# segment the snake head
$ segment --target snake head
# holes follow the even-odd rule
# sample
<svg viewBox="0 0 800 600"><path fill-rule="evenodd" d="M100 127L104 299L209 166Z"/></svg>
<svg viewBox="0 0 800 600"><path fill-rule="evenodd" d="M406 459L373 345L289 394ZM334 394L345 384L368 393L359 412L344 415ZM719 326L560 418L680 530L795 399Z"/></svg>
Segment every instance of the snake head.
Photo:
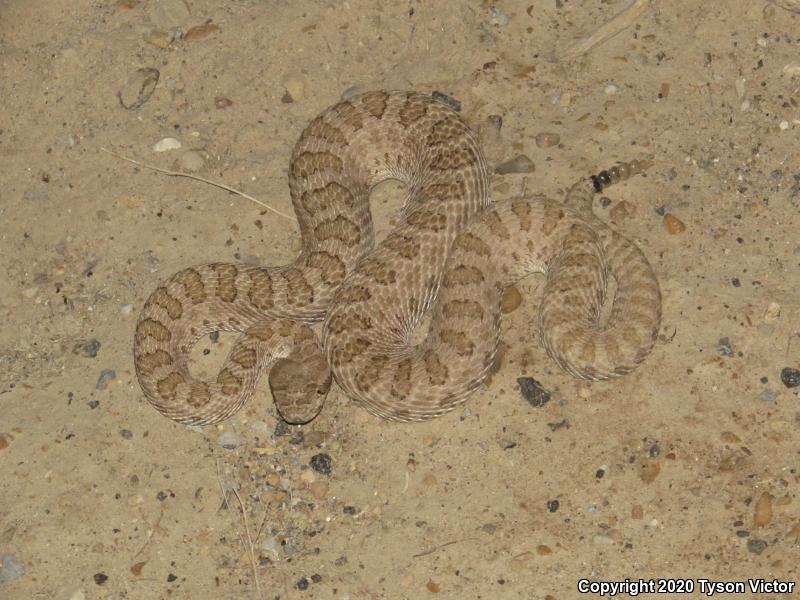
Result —
<svg viewBox="0 0 800 600"><path fill-rule="evenodd" d="M277 361L273 366L269 374L269 383L277 409L281 417L289 424L305 424L314 419L321 409L332 382L332 374L324 355L320 352L311 356L295 357L291 356Z"/></svg>

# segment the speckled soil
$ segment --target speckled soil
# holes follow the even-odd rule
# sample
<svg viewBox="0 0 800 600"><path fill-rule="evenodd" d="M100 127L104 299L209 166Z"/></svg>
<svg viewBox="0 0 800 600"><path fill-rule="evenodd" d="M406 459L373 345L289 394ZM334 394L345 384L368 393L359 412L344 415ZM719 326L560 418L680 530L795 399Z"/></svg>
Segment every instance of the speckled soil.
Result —
<svg viewBox="0 0 800 600"><path fill-rule="evenodd" d="M467 1L246 1L230 3L189 0L190 13L157 1L7 0L0 7L0 320L0 597L5 599L158 598L500 598L579 599L578 580L689 578L697 580L800 579L799 392L781 382L781 369L800 366L800 166L800 15L760 0L654 0L629 28L572 60L552 60L625 7L622 1L545 0ZM197 175L228 184L290 213L286 174L291 145L311 118L349 91L385 88L439 91L461 101L463 116L477 127L490 115L502 115L502 137L486 144L494 163L525 153L536 171L493 177L493 196L504 199L527 189L558 196L578 177L650 153L656 162L648 174L611 189L597 212L640 242L662 281L664 316L660 339L644 366L621 380L588 385L558 370L536 343L535 317L542 279L521 282L523 304L503 322L506 350L498 372L462 409L427 424L385 423L355 406L334 388L320 417L308 426L280 431L266 381L255 401L225 425L195 431L164 419L146 403L135 379L130 348L136 315L159 280L188 265L212 261L289 262L299 249L297 228L254 203L204 183L139 168L100 150L104 148L170 170L192 164L183 154L192 149L203 160ZM140 108L125 109L118 98L141 67L160 71L158 85ZM381 229L388 229L402 193L386 185L372 202ZM211 374L230 340L225 336L197 347L198 369ZM522 399L516 379L533 376L553 395L538 409ZM166 136L180 140L182 148L157 154L152 146ZM558 134L561 143L539 148L534 137L541 132ZM736 597L779 597L751 592Z"/></svg>

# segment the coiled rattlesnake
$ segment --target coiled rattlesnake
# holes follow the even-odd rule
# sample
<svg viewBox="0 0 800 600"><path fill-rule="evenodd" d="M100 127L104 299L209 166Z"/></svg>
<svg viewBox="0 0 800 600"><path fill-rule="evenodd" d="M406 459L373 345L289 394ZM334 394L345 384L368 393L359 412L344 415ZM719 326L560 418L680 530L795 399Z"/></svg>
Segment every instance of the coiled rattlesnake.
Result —
<svg viewBox="0 0 800 600"><path fill-rule="evenodd" d="M415 421L436 417L454 408L479 386L493 363L499 335L500 297L504 288L533 271L547 274L539 321L543 346L559 365L580 378L603 379L632 371L650 351L660 326L660 291L653 271L640 249L593 216L590 205L595 191L641 170L642 163L623 164L573 185L564 203L540 197L522 198L489 205L489 174L477 138L453 110L423 94L400 92L370 92L341 102L323 112L304 130L292 153L289 177L291 195L304 247L295 262L279 268L215 263L182 270L157 288L146 302L136 328L134 350L135 371L147 399L163 414L181 423L208 424L227 418L251 398L260 372L271 366L270 382L280 413L288 422L305 422L317 415L333 376L346 393L374 413L392 420ZM368 198L373 185L392 177L406 185L407 197L398 227L376 248ZM203 382L190 375L187 356L194 342L215 329L242 332L215 380ZM608 320L601 319L608 275L616 280L617 288ZM433 310L429 333L422 343L412 344L412 334L428 310ZM308 324L324 319L323 338L320 346Z"/></svg>

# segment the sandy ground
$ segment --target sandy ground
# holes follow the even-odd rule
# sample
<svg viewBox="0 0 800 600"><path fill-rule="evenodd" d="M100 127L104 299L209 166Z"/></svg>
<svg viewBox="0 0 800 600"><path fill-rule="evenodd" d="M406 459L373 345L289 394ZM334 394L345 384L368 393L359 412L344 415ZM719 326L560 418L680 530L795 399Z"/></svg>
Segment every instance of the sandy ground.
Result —
<svg viewBox="0 0 800 600"><path fill-rule="evenodd" d="M627 30L571 60L552 60L625 7L622 1L254 1L169 1L7 0L0 5L0 269L0 490L0 597L5 599L220 598L579 598L578 580L690 578L699 597L699 580L800 579L799 391L781 382L781 369L799 367L800 15L762 1L654 0ZM622 380L588 385L558 370L536 343L535 318L541 278L521 283L524 302L503 323L507 351L497 374L460 411L417 426L386 423L359 409L334 388L319 419L302 428L279 429L267 384L262 382L257 400L225 424L199 431L173 424L147 405L135 379L130 348L137 313L159 280L186 266L210 261L289 262L299 249L297 228L247 200L206 184L138 168L100 150L106 148L167 169L193 169L290 213L285 174L292 145L308 121L347 92L384 88L439 91L461 101L463 116L477 127L490 115L503 116L502 137L488 148L493 162L527 154L536 171L493 177L494 198L511 197L524 187L558 197L572 181L615 163L652 153L656 163L649 173L607 191L611 204L596 211L639 242L660 276L665 310L660 339L644 366ZM538 409L525 402L515 381L533 376L553 393ZM195 349L200 368L211 374L229 341L224 337ZM389 187L372 202L384 230L401 194ZM167 136L179 140L182 148L159 153L152 146ZM559 135L558 145L539 147L534 138L542 132ZM142 72L157 69L157 85ZM736 597L779 597L751 592Z"/></svg>

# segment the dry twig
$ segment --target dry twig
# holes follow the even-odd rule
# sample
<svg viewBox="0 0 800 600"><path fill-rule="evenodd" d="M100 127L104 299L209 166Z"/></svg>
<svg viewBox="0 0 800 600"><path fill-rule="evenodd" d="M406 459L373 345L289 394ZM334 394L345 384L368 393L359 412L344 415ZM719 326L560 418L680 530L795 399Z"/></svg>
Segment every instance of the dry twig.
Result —
<svg viewBox="0 0 800 600"><path fill-rule="evenodd" d="M245 198L284 218L294 222L295 218L274 208L263 202L241 191L221 183L188 173L177 171L168 170L138 161L102 147L100 149L105 152L120 159L144 168L152 170L169 176L184 177L202 182L225 190Z"/></svg>

